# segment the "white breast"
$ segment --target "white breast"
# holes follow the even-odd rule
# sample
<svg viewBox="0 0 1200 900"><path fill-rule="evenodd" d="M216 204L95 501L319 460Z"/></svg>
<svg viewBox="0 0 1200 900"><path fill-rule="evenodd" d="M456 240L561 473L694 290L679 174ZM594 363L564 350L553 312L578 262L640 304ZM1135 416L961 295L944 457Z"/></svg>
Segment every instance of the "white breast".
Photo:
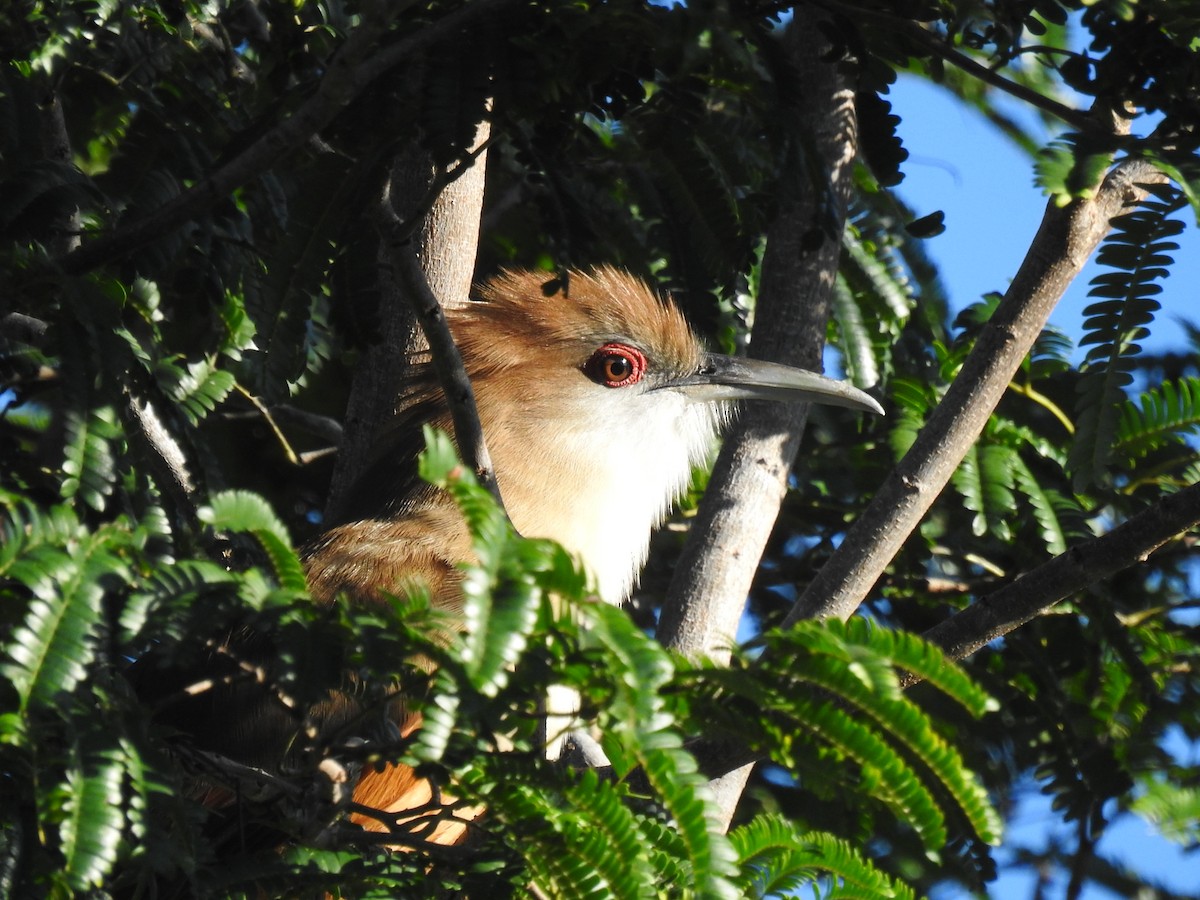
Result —
<svg viewBox="0 0 1200 900"><path fill-rule="evenodd" d="M534 416L522 423L509 422L502 443L491 448L500 487L514 525L525 536L553 538L578 557L595 580L598 592L605 601L619 604L627 598L646 559L651 531L665 516L673 500L686 488L693 466L707 456L721 411L714 404L690 403L680 393L668 390L637 392L601 388L587 391L551 417Z"/></svg>

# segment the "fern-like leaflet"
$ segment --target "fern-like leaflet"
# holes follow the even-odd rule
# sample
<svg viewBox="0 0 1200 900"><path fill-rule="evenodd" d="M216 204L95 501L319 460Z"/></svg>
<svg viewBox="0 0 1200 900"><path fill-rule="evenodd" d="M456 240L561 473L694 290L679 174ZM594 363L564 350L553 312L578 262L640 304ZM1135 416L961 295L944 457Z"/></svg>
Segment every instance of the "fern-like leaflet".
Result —
<svg viewBox="0 0 1200 900"><path fill-rule="evenodd" d="M810 744L851 765L836 769L850 784L859 772L855 788L883 803L916 831L929 849L941 848L947 837L947 812L952 808L983 841L996 841L998 822L984 792L972 779L955 750L936 732L927 716L898 688L895 667L930 678L937 687L978 716L991 705L986 695L936 649L911 635L899 636L858 619L847 623L806 623L787 631L768 632L756 641L766 649L753 668L705 669L689 673L703 699L694 713L711 721L719 731L735 734L772 758L789 765L801 763L800 745Z"/></svg>
<svg viewBox="0 0 1200 900"><path fill-rule="evenodd" d="M1190 447L1186 437L1200 434L1200 378L1185 377L1173 382L1168 381L1143 393L1135 400L1127 400L1121 408L1113 454L1121 462L1130 466L1138 460L1157 450L1172 449L1191 460L1198 458L1194 443Z"/></svg>
<svg viewBox="0 0 1200 900"><path fill-rule="evenodd" d="M565 778L557 801L531 780L546 773L522 770L533 763L513 752L485 754L475 766L452 774L466 797L473 783L493 784L485 798L491 823L507 822L523 837L516 849L538 890L548 896L653 896L649 889L671 875L663 867L681 861L675 883L690 884L697 896L733 898L734 853L717 822L714 806L692 756L685 751L673 712L663 694L675 671L671 658L620 610L607 604L583 603L555 614L574 652L605 663L599 668L574 666L565 684L587 696L602 691L607 700L598 718L603 746L618 780L599 780L594 774ZM567 601L585 596L586 580L562 550L549 542L518 537L489 495L460 464L446 435L428 432L421 474L451 491L471 528L478 564L466 568L465 633L449 646L436 678L435 701L422 707L423 723L411 751L415 759L452 768L463 733L487 733L491 728L468 718L481 715L481 700L532 689L530 674L540 666L536 656L546 651L527 641L530 633L551 614L550 593ZM622 779L637 768L643 775L650 795L638 799L661 810L675 827L669 836L653 829L653 820L637 815ZM670 839L674 853L656 853L656 836ZM515 743L529 740L526 715ZM613 846L623 846L620 865L613 865ZM515 667L526 673L519 684L509 677Z"/></svg>
<svg viewBox="0 0 1200 900"><path fill-rule="evenodd" d="M1171 217L1185 202L1175 189L1161 186L1150 188L1151 196L1140 209L1113 219L1113 230L1098 253L1098 263L1111 269L1093 279L1089 295L1097 300L1085 309L1085 334L1079 345L1090 348L1081 367L1082 376L1078 385L1076 434L1068 462L1077 490L1091 485L1110 486L1112 481L1110 466L1126 397L1125 389L1131 382L1135 356L1141 351L1138 341L1144 338L1160 304L1155 298L1162 288L1156 283L1167 275L1172 258L1169 254L1179 246L1169 239L1183 231L1183 223Z"/></svg>
<svg viewBox="0 0 1200 900"><path fill-rule="evenodd" d="M869 861L856 852L848 842L828 833L816 831L805 832L794 823L773 815L762 815L733 831L730 835L743 869L739 885L748 899L798 894L806 886L817 887L820 880L834 879L837 885L830 891L819 894L826 900L836 897L864 896L910 900L915 896L911 888L879 870Z"/></svg>

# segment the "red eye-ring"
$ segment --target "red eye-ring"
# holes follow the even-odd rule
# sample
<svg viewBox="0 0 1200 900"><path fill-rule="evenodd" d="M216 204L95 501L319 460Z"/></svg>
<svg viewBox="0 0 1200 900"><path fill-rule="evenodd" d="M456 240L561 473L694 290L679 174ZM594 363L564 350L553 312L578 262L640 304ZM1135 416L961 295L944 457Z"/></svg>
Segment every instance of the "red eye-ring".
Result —
<svg viewBox="0 0 1200 900"><path fill-rule="evenodd" d="M641 380L646 368L646 357L640 350L623 344L610 343L601 346L594 352L584 367L584 371L592 380L609 387L625 387L636 383Z"/></svg>

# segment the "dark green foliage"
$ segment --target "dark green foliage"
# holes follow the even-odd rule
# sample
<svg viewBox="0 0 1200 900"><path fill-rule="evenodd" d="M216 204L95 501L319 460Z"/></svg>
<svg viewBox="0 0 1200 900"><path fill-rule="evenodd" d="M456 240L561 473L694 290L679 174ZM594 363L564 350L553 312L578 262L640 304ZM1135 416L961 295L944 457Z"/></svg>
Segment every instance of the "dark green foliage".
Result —
<svg viewBox="0 0 1200 900"><path fill-rule="evenodd" d="M895 132L900 122L899 117L891 114L891 104L874 92L862 91L855 98L855 108L859 116L860 138L863 154L880 184L889 187L898 184L902 180L901 166L909 156Z"/></svg>
<svg viewBox="0 0 1200 900"><path fill-rule="evenodd" d="M106 591L129 579L124 563L112 552L119 548L120 533L105 530L92 535L82 528L68 508L58 510L53 524L29 523L30 530L44 533L32 538L26 537L26 522L10 519L5 528L6 562L3 573L6 579L20 585L31 596L25 618L13 631L4 671L18 697L23 712L31 706L52 705L59 690L69 694L85 676L96 651L92 638L101 618L101 602ZM71 553L64 549L73 544Z"/></svg>
<svg viewBox="0 0 1200 900"><path fill-rule="evenodd" d="M583 595L584 578L554 544L520 539L454 457L446 437L432 437L423 471L457 497L476 536L481 563L470 571L467 619L479 625L445 648L420 632L421 602L400 604L382 619L393 635L389 649L364 647L361 672L420 652L440 660L429 702L421 732L390 751L452 781L463 802L487 802L488 810L468 872L406 853L396 857L354 850L353 831L342 825L340 859L301 853L271 867L246 855L211 870L202 857L180 872L182 847L205 845L196 810L183 814L189 801L164 793L182 777L176 766L145 743L146 723L123 715L99 728L80 688L80 673L89 672L88 694L112 707L128 692L97 659L105 626L94 600L124 601L122 647L149 632L165 647L189 636L160 628L198 599L238 590L247 608L273 609L282 667L272 676L293 687L313 678L313 646L286 622L328 629L319 610L294 595L296 562L280 523L259 497L243 492L217 495L200 519L224 533L249 532L265 552L266 566L232 573L200 561L181 560L161 574L144 577L143 530L124 523L77 544L81 526L65 507L52 516L9 517L5 575L31 593L29 618L5 645L5 673L22 703L4 722L7 753L14 759L71 735L42 804L58 838L40 852L9 845L27 867L56 859L63 888L164 878L163 889L181 875L202 893L239 889L255 881L285 893L321 865L346 892L421 888L423 896L488 875L481 896L493 896L498 884L517 877L554 896L653 896L655 884L692 885L697 896L741 896L732 879L834 876L872 885L890 882L832 836L816 834L799 873L794 853L773 860L756 830L740 838L738 854L710 822L708 795L681 738L711 720L705 686L728 687L729 671L681 667L614 607L587 602L553 613L550 592L565 600ZM840 750L865 767L891 773L883 782L869 776L845 789L901 798L900 808L938 831L941 814L914 774L874 733L880 728L936 780L985 837L993 827L979 793L916 709L903 706L890 663L924 675L979 714L984 697L926 646L873 629L812 626L786 639L792 651L800 640L817 652L799 675L860 705L873 716L852 727L831 698L807 700L780 682L775 715L834 722ZM614 779L557 769L539 757L532 710L552 680L579 690L613 765ZM760 712L725 707L722 722L740 731L752 728ZM341 641L370 624L370 616L346 610ZM769 671L769 678L796 678L791 665ZM633 790L623 778L637 771L647 787ZM80 594L78 572L87 572L89 590Z"/></svg>
<svg viewBox="0 0 1200 900"><path fill-rule="evenodd" d="M954 815L961 815L981 841L995 842L999 825L984 793L963 776L962 763L921 710L904 697L896 682L896 668L925 677L977 717L988 707L986 697L936 651L910 635L895 635L857 619L847 626L810 623L787 632L771 632L758 639L764 654L753 666L698 672L699 716L713 721L721 733L737 735L767 756L803 770L817 747L825 769L822 790L831 790L835 782L849 792L860 784L916 831L931 853L947 843L946 814L941 796L953 797Z"/></svg>
<svg viewBox="0 0 1200 900"><path fill-rule="evenodd" d="M1093 197L1112 161L1112 148L1104 144L1086 140L1077 135L1069 135L1045 147L1039 154L1035 170L1037 183L1048 194L1052 196L1058 205L1065 205L1073 199Z"/></svg>
<svg viewBox="0 0 1200 900"><path fill-rule="evenodd" d="M492 125L481 275L501 265L621 264L674 291L703 332L735 348L753 311L764 234L784 202L828 189L798 115L812 97L779 37L788 14L806 25L815 8L766 2L301 4L108 3L61 0L0 7L0 623L0 896L692 897L727 896L909 897L953 883L978 891L996 867L987 853L1022 779L1034 779L1085 839L1033 856L1134 897L1154 873L1119 873L1094 851L1112 818L1136 813L1185 845L1196 842L1196 767L1164 750L1168 737L1200 738L1193 560L1179 541L957 666L911 635L1200 477L1200 373L1195 354L1154 357L1145 352L1185 201L1197 205L1195 4L1174 2L843 3L822 30L857 99L861 149L849 226L838 236L827 202L810 223L811 239L843 241L828 337L848 377L887 399L884 421L817 408L750 605L761 636L725 670L670 657L623 611L586 601L584 577L553 543L521 539L435 437L424 473L455 496L478 539L460 635L437 641L448 624L418 592L371 610L311 604L297 546L319 527L337 428L361 350L380 341L376 201L393 161L417 147L442 169L459 164L482 118ZM927 420L997 305L990 296L955 318L923 241L941 229L939 213L907 209L889 189L905 174L903 113L887 89L901 69L935 79L1036 154L1038 183L1061 205L1091 196L1114 156L1149 159L1176 182L1115 222L1083 327L1084 364L1061 332L1046 330L935 508L896 558L865 610L871 621L771 630ZM294 762L281 774L255 780L189 745L169 720L184 694L214 690L195 677L232 632L273 647L262 659L236 661L296 708ZM331 801L322 763L354 770L384 760L416 764L462 806L487 806L465 850L432 853L404 822L386 839L410 852L384 852ZM1049 148L958 55L1039 96L1037 115L1055 120L1063 84L1107 109L1130 104L1159 116L1149 134L1113 139L1076 114ZM266 164L230 174L245 149L305 115L351 40L363 66L407 40L415 47L379 76L352 87L327 124L276 146ZM729 836L721 833L688 740L730 734L765 755ZM545 761L537 711L552 684L579 692L582 723L597 729L612 768L577 772ZM305 713L355 673L368 749L340 734L306 734ZM380 714L393 685L402 684L425 725L405 738ZM244 794L234 813L197 803L196 772ZM635 611L651 608L678 529L665 531ZM197 196L189 212L129 241L136 224ZM449 15L463 14L449 38L419 43ZM402 213L414 223L430 197L414 196ZM928 683L901 692L897 671Z"/></svg>

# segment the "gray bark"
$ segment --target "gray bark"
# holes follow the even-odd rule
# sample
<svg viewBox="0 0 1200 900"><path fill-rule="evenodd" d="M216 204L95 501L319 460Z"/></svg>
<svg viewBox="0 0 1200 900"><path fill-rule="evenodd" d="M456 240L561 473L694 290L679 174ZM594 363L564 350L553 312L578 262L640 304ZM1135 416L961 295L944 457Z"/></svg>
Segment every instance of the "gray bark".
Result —
<svg viewBox="0 0 1200 900"><path fill-rule="evenodd" d="M383 222L379 254L380 314L381 330L380 341L366 350L356 367L344 422L344 436L333 475L326 510L327 517L335 518L352 485L371 460L374 444L382 426L394 415L403 376L413 354L429 346L418 326L407 261L401 256L415 253L430 291L443 308L467 303L474 271L483 203L486 153L482 148L490 134L486 121L477 131L473 163L440 190L410 242L401 225L391 229ZM421 207L431 188L438 186L439 176L425 154L415 149L395 161L381 216L400 224L422 215Z"/></svg>
<svg viewBox="0 0 1200 900"><path fill-rule="evenodd" d="M805 107L797 112L802 130L811 135L816 166L828 176L829 185L800 184L798 200L787 203L768 233L750 355L819 371L850 189L849 168L856 152L856 127L852 91L837 61L826 61L827 43L810 21L795 21L787 34L790 55L800 72L805 91ZM726 437L709 486L671 584L659 625L659 638L666 646L691 656L706 655L725 663L757 566L776 519L809 410L808 404L757 403L748 404L737 424ZM712 784L727 827L750 771L748 767L728 774ZM825 239L814 247L813 233L821 228Z"/></svg>
<svg viewBox="0 0 1200 900"><path fill-rule="evenodd" d="M1060 298L1110 228L1110 220L1146 195L1139 183L1165 180L1150 164L1135 160L1116 166L1091 199L1077 200L1062 208L1050 200L1041 225L1022 264L996 312L984 329L956 378L914 443L849 531L846 538L791 610L785 625L807 618L833 616L845 619L854 613L909 535L915 529L981 432Z"/></svg>

